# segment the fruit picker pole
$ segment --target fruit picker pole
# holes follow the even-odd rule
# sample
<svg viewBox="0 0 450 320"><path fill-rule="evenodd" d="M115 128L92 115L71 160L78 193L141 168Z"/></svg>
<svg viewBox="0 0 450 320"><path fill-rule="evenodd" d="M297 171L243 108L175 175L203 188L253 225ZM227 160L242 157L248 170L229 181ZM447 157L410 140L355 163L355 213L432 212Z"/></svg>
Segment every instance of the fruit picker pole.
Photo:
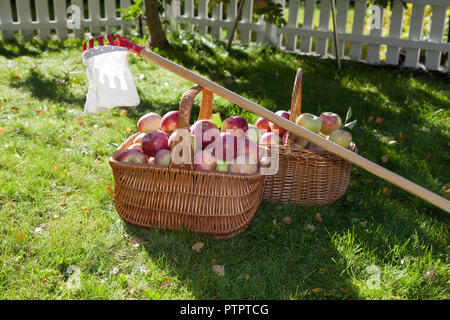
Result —
<svg viewBox="0 0 450 320"><path fill-rule="evenodd" d="M298 125L293 122L281 117L259 105L215 83L185 68L135 44L118 35L120 46L125 47L147 60L196 84L224 98L248 111L258 115L274 123L288 131L311 142L328 151L341 157L346 160L408 192L449 213L450 211L450 201L408 180L401 176L386 169L375 163L312 132Z"/></svg>

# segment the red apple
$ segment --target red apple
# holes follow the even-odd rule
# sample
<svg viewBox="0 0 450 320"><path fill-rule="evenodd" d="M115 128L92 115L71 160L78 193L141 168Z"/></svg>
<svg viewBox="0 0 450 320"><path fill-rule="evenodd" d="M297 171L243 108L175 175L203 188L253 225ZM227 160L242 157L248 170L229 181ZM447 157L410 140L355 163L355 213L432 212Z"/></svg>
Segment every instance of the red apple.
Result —
<svg viewBox="0 0 450 320"><path fill-rule="evenodd" d="M217 139L215 143L214 154L217 159L224 161L231 160L235 158L237 154L238 138L233 134L229 132L222 132Z"/></svg>
<svg viewBox="0 0 450 320"><path fill-rule="evenodd" d="M161 116L155 113L150 112L152 113L148 113L140 118L138 121L137 126L139 131L145 133L151 132L152 131L161 129Z"/></svg>
<svg viewBox="0 0 450 320"><path fill-rule="evenodd" d="M170 111L163 116L160 123L161 129L162 131L166 132L166 133L175 131L178 127L178 111Z"/></svg>
<svg viewBox="0 0 450 320"><path fill-rule="evenodd" d="M171 151L167 149L162 149L158 151L155 156L155 164L165 166L169 166L171 158Z"/></svg>
<svg viewBox="0 0 450 320"><path fill-rule="evenodd" d="M144 153L150 157L154 157L159 150L163 149L167 149L169 148L168 144L168 140L166 134L163 132L159 130L155 130L146 134L142 140L142 149Z"/></svg>
<svg viewBox="0 0 450 320"><path fill-rule="evenodd" d="M332 132L341 128L342 122L340 116L334 113L330 112L323 112L319 117L319 118L322 122L321 132L326 135L328 135Z"/></svg>
<svg viewBox="0 0 450 320"><path fill-rule="evenodd" d="M350 144L352 141L352 137L351 133L348 132L343 130L336 130L332 132L331 132L328 138L328 140L333 142L345 148L347 148Z"/></svg>
<svg viewBox="0 0 450 320"><path fill-rule="evenodd" d="M146 133L141 133L139 134L138 134L135 138L133 142L134 144L138 143L141 144L142 140Z"/></svg>
<svg viewBox="0 0 450 320"><path fill-rule="evenodd" d="M262 145L264 145L268 146L272 144L280 145L279 144L279 136L277 133L273 132L269 132L262 135L259 143Z"/></svg>
<svg viewBox="0 0 450 320"><path fill-rule="evenodd" d="M131 163L147 163L147 159L144 153L141 151L134 149L127 149L117 157L117 161Z"/></svg>
<svg viewBox="0 0 450 320"><path fill-rule="evenodd" d="M263 132L266 133L271 131L270 126L270 122L266 119L260 117L257 121L256 120L255 126Z"/></svg>
<svg viewBox="0 0 450 320"><path fill-rule="evenodd" d="M276 131L277 129L280 136L284 134L286 130L271 122L270 123L270 127L271 131ZM277 115L282 117L288 120L290 119L290 115L289 112L282 110L280 110L276 112Z"/></svg>
<svg viewBox="0 0 450 320"><path fill-rule="evenodd" d="M237 156L229 165L229 171L233 173L252 174L256 173L258 170L258 165L252 161L254 160L244 156Z"/></svg>
<svg viewBox="0 0 450 320"><path fill-rule="evenodd" d="M194 165L195 169L210 170L215 170L217 164L215 156L210 152L206 150L201 150L194 154Z"/></svg>
<svg viewBox="0 0 450 320"><path fill-rule="evenodd" d="M318 133L321 129L322 125L322 121L316 116L309 113L302 113L297 119L296 124L297 124L315 133Z"/></svg>
<svg viewBox="0 0 450 320"><path fill-rule="evenodd" d="M243 117L239 116L235 116L226 119L223 121L221 129L222 129L222 132L228 132L232 133L238 137L238 138L242 138L245 136L245 132L248 130L248 126L247 122Z"/></svg>
<svg viewBox="0 0 450 320"><path fill-rule="evenodd" d="M191 134L194 134L195 143L201 144L202 148L206 147L208 145L212 142L216 140L220 133L220 131L217 127L212 121L206 120L199 120L191 126Z"/></svg>
<svg viewBox="0 0 450 320"><path fill-rule="evenodd" d="M258 160L258 145L255 143L247 139L240 139L238 140L237 151L237 157L243 156L251 159L256 164Z"/></svg>

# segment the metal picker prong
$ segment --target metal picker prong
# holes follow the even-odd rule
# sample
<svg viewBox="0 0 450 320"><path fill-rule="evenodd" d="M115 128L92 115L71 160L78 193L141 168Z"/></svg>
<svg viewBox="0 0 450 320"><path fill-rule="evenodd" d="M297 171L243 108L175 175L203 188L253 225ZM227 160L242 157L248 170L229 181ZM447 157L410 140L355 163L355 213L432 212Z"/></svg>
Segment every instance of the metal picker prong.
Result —
<svg viewBox="0 0 450 320"><path fill-rule="evenodd" d="M104 41L103 36L99 36L98 35L97 40L100 46L103 46L104 45Z"/></svg>
<svg viewBox="0 0 450 320"><path fill-rule="evenodd" d="M106 36L109 42L109 45L114 46L112 45L116 45L114 43L114 39L112 35L110 34L109 34Z"/></svg>

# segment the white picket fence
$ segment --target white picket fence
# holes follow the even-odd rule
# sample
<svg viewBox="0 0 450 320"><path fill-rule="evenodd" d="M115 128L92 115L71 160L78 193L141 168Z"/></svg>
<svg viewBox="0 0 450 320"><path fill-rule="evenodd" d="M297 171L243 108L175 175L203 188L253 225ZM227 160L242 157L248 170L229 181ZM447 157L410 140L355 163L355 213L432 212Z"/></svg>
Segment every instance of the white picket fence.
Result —
<svg viewBox="0 0 450 320"><path fill-rule="evenodd" d="M445 42L444 28L447 23L447 10L450 5L450 0L405 0L413 6L408 26L405 21L405 9L400 0L394 0L394 4L389 12L380 7L380 14L383 25L388 26L388 34L383 34L382 28L373 28L366 32L364 27L369 23L368 0L354 0L352 25L348 26L348 17L350 10L350 0L336 0L337 18L337 27L339 35L339 47L341 55L354 60L365 60L372 63L398 64L400 51L405 55L404 66L418 68L421 53L425 55L425 66L431 70L450 71L450 65L447 60L444 66L441 62L442 53L450 51L450 43ZM331 6L329 0L287 0L277 0L287 11L287 26L279 27L265 23L261 17L255 21L253 17L253 5L255 0L246 0L241 19L238 24L236 39L243 43L257 43L268 42L285 50L304 54L321 55L334 55L331 18ZM66 38L72 31L67 29L68 14L66 0L0 0L0 30L5 38L13 37L15 32L20 31L27 39L36 29L40 38L48 38L52 30L61 38ZM209 0L184 0L183 7L180 0L172 0L171 5L165 4L164 18L168 19L175 28L180 26L221 39L227 38L231 30L238 11L238 0L229 0L225 6L222 2L210 9ZM99 34L103 28L108 32L115 27L121 27L126 34L132 22L122 20L116 10L117 0L88 0L87 17L82 13L79 29L74 29L73 33L78 37L84 37L86 27L93 34ZM425 9L432 8L431 25L428 36L424 38ZM119 0L120 8L126 8L131 4L131 0ZM69 3L83 8L83 0L73 0ZM49 1L54 1L54 15L50 18ZM409 27L409 34L406 38L401 36L404 26ZM36 12L33 20L30 2L34 1ZM315 13L319 9L319 21L315 21ZM11 5L11 1L15 2L15 15ZM301 10L304 15L299 18ZM367 52L363 57L363 51Z"/></svg>

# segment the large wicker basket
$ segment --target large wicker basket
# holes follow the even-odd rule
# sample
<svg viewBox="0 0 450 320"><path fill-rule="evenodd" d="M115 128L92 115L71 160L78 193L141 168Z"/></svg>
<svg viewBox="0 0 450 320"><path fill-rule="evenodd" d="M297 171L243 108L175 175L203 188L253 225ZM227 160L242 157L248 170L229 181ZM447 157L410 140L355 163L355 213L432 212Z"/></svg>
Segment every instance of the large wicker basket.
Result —
<svg viewBox="0 0 450 320"><path fill-rule="evenodd" d="M185 229L196 233L209 235L219 238L230 238L245 230L254 217L262 198L265 177L258 173L249 175L210 171L194 170L192 165L176 165L172 163L169 167L162 167L155 165L125 163L116 161L117 157L133 143L135 134L124 142L113 155L109 162L113 172L115 184L114 196L116 209L121 218L130 223L145 227L174 230ZM189 129L190 117L193 102L196 95L203 90L203 97L200 111L199 120L211 118L212 112L212 93L196 85L184 94L180 103L179 114L179 129Z"/></svg>
<svg viewBox="0 0 450 320"><path fill-rule="evenodd" d="M287 202L293 202L302 205L324 205L333 203L345 193L349 184L351 168L351 163L327 151L318 153L308 150L293 147L293 135L288 132L287 144L279 147L279 169L277 174L266 177L263 200L274 203ZM300 114L301 104L302 70L298 69L294 85L291 103L290 117L291 121L295 121L296 117ZM349 149L357 153L356 146L352 143Z"/></svg>

